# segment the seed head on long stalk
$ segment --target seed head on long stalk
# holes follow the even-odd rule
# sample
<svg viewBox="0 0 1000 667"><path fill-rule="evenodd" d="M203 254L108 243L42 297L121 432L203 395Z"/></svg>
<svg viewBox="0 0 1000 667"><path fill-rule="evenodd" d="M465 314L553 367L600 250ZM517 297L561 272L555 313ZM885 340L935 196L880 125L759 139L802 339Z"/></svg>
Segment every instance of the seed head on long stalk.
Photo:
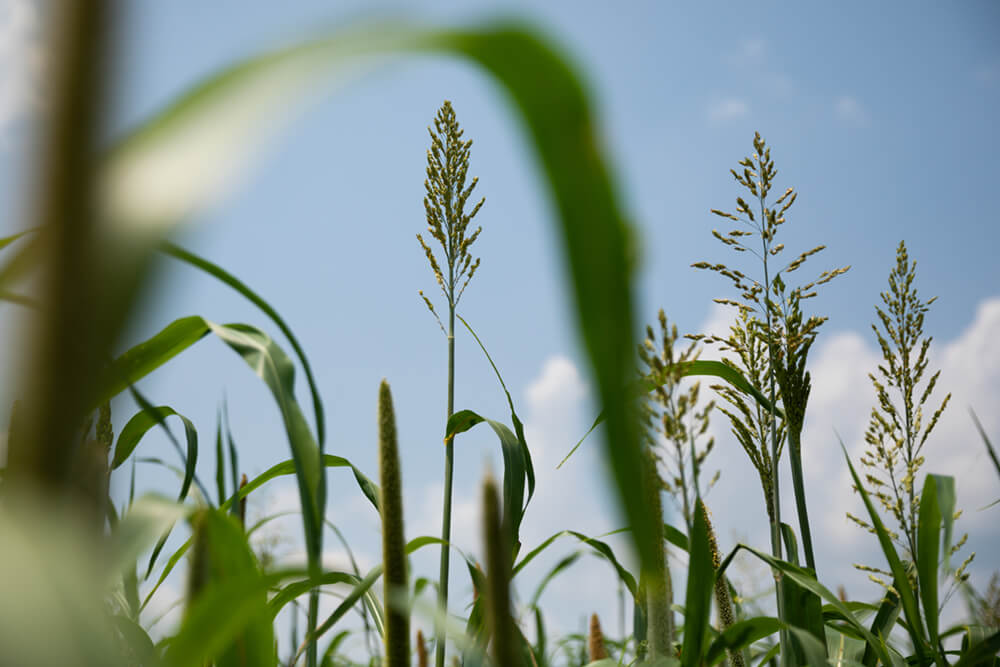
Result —
<svg viewBox="0 0 1000 667"><path fill-rule="evenodd" d="M424 206L428 225L427 233L440 245L442 255L439 259L419 232L417 238L425 254L449 308L454 309L479 266L481 259L472 257L470 249L483 229L479 226L469 235L469 224L485 201L481 198L467 213L465 207L479 179L475 177L466 185L472 140L462 140L463 133L450 102L446 100L436 115L433 129L428 128L432 144L427 154ZM438 317L431 301L421 290L420 294L431 312Z"/></svg>
<svg viewBox="0 0 1000 667"><path fill-rule="evenodd" d="M471 140L464 140L451 103L446 100L436 115L433 128L428 128L432 144L427 154L424 206L430 237L437 241L443 254L440 259L421 235L417 233L417 238L426 256L448 306L447 329L438 315L431 300L421 290L420 295L447 337L448 355L447 419L452 416L454 408L455 346L455 310L481 260L472 258L470 248L481 232L481 226L468 235L469 224L484 203L483 198L466 213L466 205L479 179L474 178L467 184ZM454 444L452 439L445 448L444 497L443 503L439 585L439 604L442 613L447 613L449 574L451 509ZM445 630L439 622L436 629L435 667L445 667Z"/></svg>
<svg viewBox="0 0 1000 667"><path fill-rule="evenodd" d="M817 295L817 288L846 273L849 266L821 272L814 280L789 289L786 277L801 268L810 258L826 248L822 245L803 252L779 268L775 266L786 247L775 239L798 195L791 187L772 202L768 198L778 172L765 141L756 133L753 143L754 154L739 161L740 170L730 169L736 182L748 191L752 204L737 196L735 214L712 208L712 213L736 224L726 234L713 230L714 237L738 253L750 253L759 260L763 273L756 278L740 270L720 263L697 262L693 267L714 272L728 279L738 294L738 299L720 298L715 302L739 309L739 319L727 338L695 336L735 353L741 365L729 361L748 377L776 405L781 404L786 418L780 424L771 412L749 407L741 396L730 390L720 392L736 410L726 412L732 422L734 433L760 473L762 485L770 496L767 506L774 527L781 520L777 484L777 465L786 435L796 458L810 384L805 368L807 354L825 317L802 315L801 302ZM805 507L800 485L796 484L796 501L801 516ZM793 477L797 475L799 465L793 460Z"/></svg>
<svg viewBox="0 0 1000 667"><path fill-rule="evenodd" d="M924 411L937 384L940 371L935 371L927 378L931 337L924 337L924 317L936 296L922 302L914 285L916 262L909 259L905 243L901 241L896 252L896 264L889 276L889 289L880 295L884 307L875 306L879 323L871 325L884 358L876 372L869 375L875 390L877 405L872 408L865 439L868 446L860 461L869 470L864 478L869 495L878 499L884 510L896 520L899 532L891 531L891 535L915 563L917 558L918 513L920 496L917 486L919 472L925 460L924 447L950 400L951 394L946 394L925 422ZM872 580L887 585L878 575L888 574L876 568L858 565L859 569L870 572ZM971 561L971 557L954 572L955 582L960 583L967 577L965 570ZM874 533L869 523L849 513L848 517ZM947 556L951 556L963 546L967 535L954 544Z"/></svg>
<svg viewBox="0 0 1000 667"><path fill-rule="evenodd" d="M386 663L388 667L403 667L409 664L410 657L409 634L409 616L405 606L407 586L407 569L404 534L401 473L394 411L391 393L388 383L384 379L380 385L378 399L378 426L382 521L382 538L385 594L385 629Z"/></svg>

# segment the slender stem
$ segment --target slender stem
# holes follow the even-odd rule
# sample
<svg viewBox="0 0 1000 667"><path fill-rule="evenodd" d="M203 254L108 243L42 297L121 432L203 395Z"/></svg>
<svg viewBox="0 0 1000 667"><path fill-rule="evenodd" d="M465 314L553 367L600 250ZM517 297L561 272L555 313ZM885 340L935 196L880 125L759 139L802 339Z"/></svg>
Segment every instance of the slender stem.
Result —
<svg viewBox="0 0 1000 667"><path fill-rule="evenodd" d="M758 198L760 206L762 253L764 274L765 296L764 306L766 321L766 331L768 350L768 373L769 397L772 408L776 405L776 382L774 372L774 351L775 345L771 309L771 285L767 260L769 248L767 236L767 219L763 193ZM773 514L770 528L772 553L775 558L782 558L780 530L781 520L780 510L778 445L776 416L773 412L769 412L771 447L772 494ZM776 574L776 598L778 615L781 620L787 622L783 596L784 588L781 574ZM787 630L781 629L781 665L790 665L791 652L784 649L790 646L791 636Z"/></svg>
<svg viewBox="0 0 1000 667"><path fill-rule="evenodd" d="M319 596L319 589L315 587L310 591L308 613L308 626L307 635L310 639L307 646L306 661L308 667L316 667L317 663L317 642L314 634L318 624Z"/></svg>
<svg viewBox="0 0 1000 667"><path fill-rule="evenodd" d="M454 452L454 437L446 443L445 459L444 498L442 517L442 540L439 577L439 607L445 616L447 614L450 542L452 487ZM454 341L455 307L449 302L448 361L447 416L450 420L454 410ZM436 667L444 667L445 660L446 638L443 624L439 619L436 629L436 642L435 663Z"/></svg>
<svg viewBox="0 0 1000 667"><path fill-rule="evenodd" d="M816 566L812 544L810 527L805 496L800 442L801 432L799 427L789 428L789 451L796 505L804 553L807 567L811 569L816 573Z"/></svg>

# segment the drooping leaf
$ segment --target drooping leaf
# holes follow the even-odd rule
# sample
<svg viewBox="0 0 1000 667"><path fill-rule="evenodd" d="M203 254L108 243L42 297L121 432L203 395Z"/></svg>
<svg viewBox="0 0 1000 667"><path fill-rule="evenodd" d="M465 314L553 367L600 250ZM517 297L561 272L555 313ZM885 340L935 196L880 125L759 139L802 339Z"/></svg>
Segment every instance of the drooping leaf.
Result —
<svg viewBox="0 0 1000 667"><path fill-rule="evenodd" d="M705 662L709 665L717 664L725 659L727 651L739 651L755 642L777 633L782 625L779 619L766 616L759 616L734 623L712 641L705 655Z"/></svg>
<svg viewBox="0 0 1000 667"><path fill-rule="evenodd" d="M918 657L923 661L925 654L925 632L913 588L890 537L858 476L842 443L844 454L857 491L861 496L867 510L872 528L874 529L893 576L893 583L901 602L911 640Z"/></svg>
<svg viewBox="0 0 1000 667"><path fill-rule="evenodd" d="M527 504L525 497L525 490L530 462L525 456L526 448L514 433L504 424L481 416L470 410L460 410L452 414L447 423L445 443L449 442L457 435L467 431L480 423L487 423L493 430L500 441L504 463L503 486L503 511L508 518L503 522L509 529L508 542L512 550L512 557L516 555L520 546L519 529Z"/></svg>

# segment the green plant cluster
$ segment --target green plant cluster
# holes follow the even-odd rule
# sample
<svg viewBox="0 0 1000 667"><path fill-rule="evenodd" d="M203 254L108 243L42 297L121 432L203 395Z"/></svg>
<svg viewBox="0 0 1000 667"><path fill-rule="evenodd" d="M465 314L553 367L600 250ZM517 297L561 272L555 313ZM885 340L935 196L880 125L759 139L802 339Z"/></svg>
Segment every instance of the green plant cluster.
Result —
<svg viewBox="0 0 1000 667"><path fill-rule="evenodd" d="M824 247L812 248L783 264L778 234L797 195L790 189L771 201L778 170L760 135L732 175L749 198L737 197L735 213L712 211L736 227L713 236L753 265L695 264L729 280L738 317L726 337L694 337L722 347L724 361L701 360L696 345L677 350L678 336L662 310L635 357L628 228L597 133L591 102L571 65L548 42L524 26L500 23L474 29L356 28L240 62L195 87L95 162L96 111L103 102L99 60L109 9L100 3L68 3L64 38L52 48L57 72L48 152L41 162L39 226L0 241L9 259L0 269L0 293L7 302L40 310L42 330L8 430L8 455L0 480L0 665L267 666L352 664L344 646L358 632L367 636L367 664L429 664L432 643L437 667L592 665L998 665L997 584L979 594L951 560L965 540L953 540L957 484L952 477L921 473L930 434L948 399L924 423L922 411L935 387L922 326L930 303L917 298L913 265L902 242L874 328L885 362L871 373L876 396L861 477L845 453L845 462L867 514L857 521L874 534L884 557L882 598L851 602L827 589L817 572L802 468L811 444L802 442L811 384L807 360L825 317L806 313L804 303L848 268L831 269L796 287L789 277ZM470 150L450 102L439 110L430 133L424 214L438 253L417 236L447 303L448 383L444 428L446 489L441 535L404 540L402 478L393 396L386 380L372 394L380 460L377 484L351 461L327 451L323 403L307 357L287 322L260 295L224 268L166 241L168 231L215 196L213 179L194 180L168 198L140 200L162 156L202 157L200 144L184 143L251 99L287 103L288 88L267 85L374 51L446 52L472 61L504 85L537 155L567 260L578 325L600 402L604 452L640 566L631 572L603 537L562 530L536 545L522 545L520 527L536 487L531 451L510 394L496 371L511 412L506 422L455 407L454 352L457 319L497 370L479 337L455 309L480 262L469 253L481 230L468 230L483 201L466 208L477 180L467 181ZM290 455L253 479L240 475L239 452L223 412L216 423L214 490L200 477L198 428L189 418L142 395L135 384L209 335L241 358L275 398ZM176 259L231 288L257 307L292 350L255 325L217 323L196 315L180 318L118 356L110 353L139 304L137 297L157 254ZM740 544L725 552L713 527L703 473L715 443L707 436L715 402L700 404L701 385L683 383L700 376L715 378L724 416L760 478L771 548ZM608 561L634 611L631 633L612 638L593 614L587 632L551 638L540 601L546 583L569 570L584 552ZM487 475L482 487L484 563L476 563L450 545L450 482L457 437L483 423L494 433L503 455L502 483ZM368 571L331 569L322 563L328 472L341 468L382 519L382 561ZM247 526L246 501L281 475L295 477L308 563L298 568L277 567L252 548L251 537L272 516ZM134 467L144 435L159 427L167 432L181 462L177 497L144 496L134 485ZM190 565L179 626L156 642L139 619L184 557ZM774 614L753 609L727 573L739 552L764 563L774 577ZM572 543L525 604L517 585L541 553ZM459 559L475 592L458 613L447 598L451 555ZM424 548L441 549L440 577L436 582L412 576L407 558ZM941 609L952 587L970 599L970 621L943 628ZM410 631L425 591L436 589L433 639ZM137 407L114 438L109 401L127 393ZM778 482L785 452L794 488L795 507L782 508ZM117 503L109 496L109 479L133 470L129 494ZM662 492L675 498L685 520L680 528L664 521ZM279 651L276 618L284 611L293 617L290 641ZM242 127L218 136L232 154L244 154ZM295 371L305 373L312 425L295 391ZM332 612L321 616L319 598L337 585L343 593ZM20 293L35 271L47 291L37 300ZM685 564L684 591L673 590L671 560ZM169 535L186 536L181 547L167 554ZM346 621L352 610L361 613L363 630ZM175 437L167 422L183 426L183 438Z"/></svg>

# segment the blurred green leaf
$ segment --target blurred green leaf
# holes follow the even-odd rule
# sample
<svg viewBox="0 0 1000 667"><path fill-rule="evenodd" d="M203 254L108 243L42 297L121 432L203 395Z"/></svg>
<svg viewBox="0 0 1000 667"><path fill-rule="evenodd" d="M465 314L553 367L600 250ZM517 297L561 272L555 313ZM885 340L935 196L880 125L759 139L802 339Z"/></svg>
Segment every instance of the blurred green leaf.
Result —
<svg viewBox="0 0 1000 667"><path fill-rule="evenodd" d="M607 560L615 569L620 579L626 586L633 598L637 596L638 592L635 578L619 561L610 546L598 539L589 537L576 531L563 530L553 534L525 555L515 566L512 573L512 577L517 575L524 568L537 556L550 546L553 542L562 537L567 536L573 537L592 549L600 556Z"/></svg>
<svg viewBox="0 0 1000 667"><path fill-rule="evenodd" d="M712 599L716 574L712 558L705 512L696 510L690 541L690 545L685 604L683 641L681 655L681 664L685 667L695 667L701 663L705 648L710 619Z"/></svg>
<svg viewBox="0 0 1000 667"><path fill-rule="evenodd" d="M709 646L704 661L709 665L715 665L725 659L727 651L738 651L758 641L778 632L783 624L776 618L764 616L759 616L734 623L715 638Z"/></svg>
<svg viewBox="0 0 1000 667"><path fill-rule="evenodd" d="M234 518L216 509L204 509L193 517L194 549L186 611L180 629L170 642L166 657L168 662L179 667L200 664L212 659L220 667L273 667L274 635L267 603L267 589L280 579L261 575L242 528Z"/></svg>

